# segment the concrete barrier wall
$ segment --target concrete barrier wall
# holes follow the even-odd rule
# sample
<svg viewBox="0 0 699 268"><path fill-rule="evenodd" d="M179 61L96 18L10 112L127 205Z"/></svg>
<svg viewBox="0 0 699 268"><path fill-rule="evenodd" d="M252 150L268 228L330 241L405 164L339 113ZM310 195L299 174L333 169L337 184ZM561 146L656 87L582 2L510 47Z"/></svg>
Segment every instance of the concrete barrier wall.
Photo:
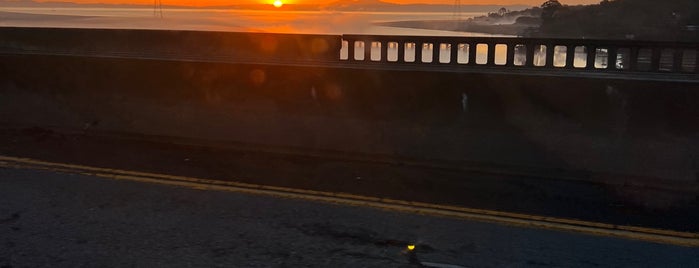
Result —
<svg viewBox="0 0 699 268"><path fill-rule="evenodd" d="M6 125L29 127L50 127L98 133L117 132L153 136L179 137L210 142L237 142L385 156L518 170L574 171L612 178L632 179L645 178L696 185L699 145L699 109L699 86L694 83L651 82L494 74L475 74L353 69L327 67L293 67L264 64L226 64L36 55L2 55L0 63L0 122Z"/></svg>
<svg viewBox="0 0 699 268"><path fill-rule="evenodd" d="M337 60L341 47L340 36L323 35L279 34L223 32L148 30L110 29L76 29L54 28L22 28L0 27L0 48L34 51L55 52L65 52L116 55L123 53L148 55L209 56L230 59L288 61L333 61Z"/></svg>

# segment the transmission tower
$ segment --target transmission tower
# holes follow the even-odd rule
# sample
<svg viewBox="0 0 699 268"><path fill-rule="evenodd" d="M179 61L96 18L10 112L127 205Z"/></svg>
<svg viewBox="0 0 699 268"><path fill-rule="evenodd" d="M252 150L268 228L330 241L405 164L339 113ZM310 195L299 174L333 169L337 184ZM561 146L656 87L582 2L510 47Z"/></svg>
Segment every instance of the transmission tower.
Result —
<svg viewBox="0 0 699 268"><path fill-rule="evenodd" d="M454 1L454 5L453 14L454 20L459 21L461 20L462 11L461 9L462 3L461 5L461 0L456 0Z"/></svg>
<svg viewBox="0 0 699 268"><path fill-rule="evenodd" d="M153 11L153 16L156 17L159 15L161 19L162 17L163 19L163 11L162 6L163 8L162 0L154 0Z"/></svg>
<svg viewBox="0 0 699 268"><path fill-rule="evenodd" d="M453 14L453 19L455 26L454 26L457 30L461 25L462 14L461 5L461 0L456 0L454 1Z"/></svg>

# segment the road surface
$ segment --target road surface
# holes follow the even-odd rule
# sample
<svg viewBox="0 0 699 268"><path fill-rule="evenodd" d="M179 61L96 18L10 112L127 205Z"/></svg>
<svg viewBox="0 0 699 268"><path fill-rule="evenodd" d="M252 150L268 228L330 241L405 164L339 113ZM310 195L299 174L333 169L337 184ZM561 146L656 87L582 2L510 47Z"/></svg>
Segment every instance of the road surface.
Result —
<svg viewBox="0 0 699 268"><path fill-rule="evenodd" d="M420 261L472 267L537 266L546 267L590 267L594 266L657 267L699 267L699 248L648 242L458 219L402 213L358 206L349 206L302 200L222 191L196 189L113 179L67 172L5 167L0 170L0 253L0 267L332 267L415 267L404 253L408 244L417 244L416 252Z"/></svg>

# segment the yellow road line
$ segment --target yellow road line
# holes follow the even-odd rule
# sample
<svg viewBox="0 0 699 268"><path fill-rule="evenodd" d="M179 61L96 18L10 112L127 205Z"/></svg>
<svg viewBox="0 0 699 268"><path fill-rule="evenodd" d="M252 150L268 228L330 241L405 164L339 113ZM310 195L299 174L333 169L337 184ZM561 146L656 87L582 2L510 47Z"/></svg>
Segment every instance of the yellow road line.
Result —
<svg viewBox="0 0 699 268"><path fill-rule="evenodd" d="M451 206L363 196L351 194L326 192L225 181L122 170L43 161L34 159L0 156L0 167L30 169L38 169L69 173L73 173L96 176L104 178L170 185L206 190L224 191L260 195L333 203L345 205L368 207L408 213L449 217L470 220L474 220L521 226L574 232L638 240L684 246L699 247L699 234L641 227L624 226L602 223L514 213Z"/></svg>

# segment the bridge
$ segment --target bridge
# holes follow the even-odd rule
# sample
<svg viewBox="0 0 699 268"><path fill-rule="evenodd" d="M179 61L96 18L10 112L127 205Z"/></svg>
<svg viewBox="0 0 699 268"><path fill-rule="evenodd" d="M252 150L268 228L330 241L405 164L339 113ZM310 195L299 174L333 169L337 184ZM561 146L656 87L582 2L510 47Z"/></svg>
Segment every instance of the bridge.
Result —
<svg viewBox="0 0 699 268"><path fill-rule="evenodd" d="M125 136L218 147L239 147L327 158L472 171L626 187L630 185L692 197L699 191L697 158L699 123L699 43L511 38L340 35L312 35L104 29L3 28L0 35L0 124L20 128L40 127L74 133ZM652 194L639 199L652 203Z"/></svg>
<svg viewBox="0 0 699 268"><path fill-rule="evenodd" d="M180 61L289 65L294 66L322 66L344 68L376 68L380 69L521 74L650 80L672 80L695 81L698 73L699 43L621 40L555 39L518 38L346 35L306 35L177 31L79 29L31 29L29 35L26 28L1 28L0 35L5 41L0 46L0 52L8 54L45 54L102 57L115 57Z"/></svg>
<svg viewBox="0 0 699 268"><path fill-rule="evenodd" d="M0 28L0 167L4 171L20 167L45 171L7 171L5 181L18 207L37 196L75 196L75 186L90 193L113 187L86 188L69 173L133 181L260 194L430 214L690 246L697 245L699 180L699 79L697 64L698 43L508 38L467 38L347 35L312 35L99 29ZM89 207L105 202L98 197L87 202L68 202ZM243 202L245 207L261 210L257 203ZM133 202L133 195L113 194L118 197ZM275 205L266 211L295 209ZM324 220L331 214L312 212ZM229 208L229 201L213 202ZM143 184L135 184L134 189L148 188ZM158 196L152 202L163 205ZM61 185L42 188L35 185ZM211 203L210 192L203 193Z"/></svg>

